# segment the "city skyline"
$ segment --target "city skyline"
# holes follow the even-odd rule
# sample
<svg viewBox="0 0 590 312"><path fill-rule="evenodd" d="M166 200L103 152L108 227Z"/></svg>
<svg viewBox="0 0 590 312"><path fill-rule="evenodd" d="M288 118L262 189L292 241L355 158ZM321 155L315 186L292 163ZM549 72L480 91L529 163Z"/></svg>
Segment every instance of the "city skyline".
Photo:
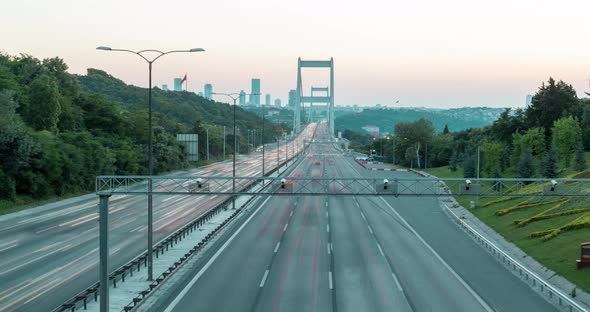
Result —
<svg viewBox="0 0 590 312"><path fill-rule="evenodd" d="M154 86L167 83L180 72L187 72L191 79L187 89L197 93L205 83L211 83L221 92L245 89L250 78L257 77L264 81L264 92L276 95L286 104L289 90L296 86L296 59L335 59L336 105L371 105L422 106L440 108L465 106L524 107L526 94L534 94L539 86L551 76L572 84L580 97L590 90L588 83L590 64L586 56L590 43L582 40L590 30L584 13L590 11L590 2L578 0L564 1L567 5L555 6L549 1L522 0L517 3L501 0L483 6L466 0L453 0L443 3L427 0L416 3L399 3L384 1L372 1L360 7L349 1L338 2L338 10L333 10L334 2L315 3L309 0L301 1L295 9L289 3L266 1L247 3L224 1L199 5L198 9L213 12L227 11L229 17L251 16L239 23L218 23L219 15L211 14L193 20L189 9L198 5L182 0L177 5L189 8L180 13L173 7L152 6L136 1L117 3L118 11L108 10L115 2L108 0L99 5L58 0L51 3L25 1L9 2L0 14L4 29L19 29L3 32L4 44L0 51L13 55L25 53L41 58L58 56L65 60L72 73L85 74L87 68L102 69L130 84L147 87L147 75L139 60L127 55L106 55L93 49L100 45L132 49L153 48L167 50L201 47L207 49L205 53L167 57L154 66ZM324 76L306 74L305 89L312 85L321 85ZM136 11L132 20L122 12ZM308 18L311 22L301 23L300 16ZM66 4L69 10L58 10Z"/></svg>

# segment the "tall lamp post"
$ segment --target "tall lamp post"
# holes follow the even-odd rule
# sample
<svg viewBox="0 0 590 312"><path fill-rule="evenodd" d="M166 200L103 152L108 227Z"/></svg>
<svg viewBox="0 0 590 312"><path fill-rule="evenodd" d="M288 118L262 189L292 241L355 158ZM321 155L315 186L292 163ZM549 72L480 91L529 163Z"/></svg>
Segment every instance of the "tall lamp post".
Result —
<svg viewBox="0 0 590 312"><path fill-rule="evenodd" d="M232 182L232 193L235 193L236 187L235 189L236 166L236 156L237 142L236 133L237 135L236 128L236 109L237 105L236 102L240 97L240 93L221 93L213 92L212 95L219 95L228 97L233 100L233 146L234 144L233 153L233 168L232 173L233 177ZM236 196L232 195L232 209L235 209L235 197Z"/></svg>
<svg viewBox="0 0 590 312"><path fill-rule="evenodd" d="M105 51L126 52L134 54L140 57L148 63L149 77L148 100L148 177L148 247L147 251L148 273L148 280L153 281L153 209L152 190L153 160L152 127L152 64L161 57L168 54L177 53L183 53L204 52L205 50L201 48L194 48L187 50L175 50L163 52L158 50L149 49L138 51L134 51L126 49L116 49L105 46L100 46L95 49ZM145 53L156 54L154 58L149 58L144 55Z"/></svg>

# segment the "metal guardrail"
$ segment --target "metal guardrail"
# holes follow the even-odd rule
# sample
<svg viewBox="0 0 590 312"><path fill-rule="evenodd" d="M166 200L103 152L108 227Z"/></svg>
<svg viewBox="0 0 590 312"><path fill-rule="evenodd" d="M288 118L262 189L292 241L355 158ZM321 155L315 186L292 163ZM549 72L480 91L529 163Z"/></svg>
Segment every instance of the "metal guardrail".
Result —
<svg viewBox="0 0 590 312"><path fill-rule="evenodd" d="M252 195L256 193L241 190L244 186L254 182L266 181L278 185L290 185L289 190L266 191L262 194L288 196L298 195L371 196L377 195L390 196L448 196L449 192L459 196L502 197L590 197L590 179L488 179L426 178L400 178L393 176L387 181L396 188L396 192L381 193L378 186L384 182L383 178L369 178L313 177L313 171L311 177L226 177L192 176L185 177L173 176L99 176L96 180L96 191L97 195L122 194L148 194L147 185L142 182L152 178L153 189L152 194L232 195ZM235 179L237 192L232 192L232 186ZM197 184L205 186L201 188L194 188Z"/></svg>
<svg viewBox="0 0 590 312"><path fill-rule="evenodd" d="M583 307L561 291L548 283L542 278L528 269L497 246L469 225L458 216L445 204L444 204L455 220L465 231L473 237L475 241L479 243L491 254L501 261L503 265L507 266L515 274L516 274L534 289L547 296L549 300L556 300L555 305L570 312L589 312L589 310Z"/></svg>

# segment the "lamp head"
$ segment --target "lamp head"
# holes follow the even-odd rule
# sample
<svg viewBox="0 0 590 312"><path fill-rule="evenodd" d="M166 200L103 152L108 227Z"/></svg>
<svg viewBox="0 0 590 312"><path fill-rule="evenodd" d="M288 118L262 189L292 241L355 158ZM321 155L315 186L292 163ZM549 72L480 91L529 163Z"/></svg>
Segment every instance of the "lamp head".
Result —
<svg viewBox="0 0 590 312"><path fill-rule="evenodd" d="M113 49L110 47L104 46L100 46L95 49L99 50L110 51Z"/></svg>

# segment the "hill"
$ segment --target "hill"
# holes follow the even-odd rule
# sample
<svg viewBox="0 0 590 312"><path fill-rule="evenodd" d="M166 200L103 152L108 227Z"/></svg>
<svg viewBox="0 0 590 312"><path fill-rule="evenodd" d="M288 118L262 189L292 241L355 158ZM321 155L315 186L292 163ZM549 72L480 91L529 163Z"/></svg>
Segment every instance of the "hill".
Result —
<svg viewBox="0 0 590 312"><path fill-rule="evenodd" d="M369 108L357 113L336 114L335 125L335 129L340 130L347 129L357 131L362 131L362 127L366 125L371 125L378 126L382 132L386 132L391 133L395 124L402 122L411 122L423 118L431 120L437 131L441 132L447 124L450 131L458 131L470 128L480 128L493 123L504 109L500 108L474 107L466 107L464 108L442 109L416 108Z"/></svg>
<svg viewBox="0 0 590 312"><path fill-rule="evenodd" d="M73 75L67 72L68 66L59 58L38 59L29 55L10 56L0 53L0 160L0 212L42 199L83 193L94 189L95 176L108 174L129 175L146 174L148 130L147 89L128 85L103 71L89 68L87 75ZM187 162L184 147L174 139L177 133L198 133L201 159L206 155L206 132L208 128L211 158L218 159L223 155L223 126L233 127L233 109L230 105L212 101L188 92L169 92L153 89L154 151L154 174L162 173L200 165ZM262 120L256 114L237 108L238 141L241 151L246 151L250 140L248 130L260 128ZM234 138L229 128L226 133L226 145L227 155L231 155ZM268 121L265 136L270 142L277 131L275 125ZM260 137L256 137L256 144L260 144Z"/></svg>

